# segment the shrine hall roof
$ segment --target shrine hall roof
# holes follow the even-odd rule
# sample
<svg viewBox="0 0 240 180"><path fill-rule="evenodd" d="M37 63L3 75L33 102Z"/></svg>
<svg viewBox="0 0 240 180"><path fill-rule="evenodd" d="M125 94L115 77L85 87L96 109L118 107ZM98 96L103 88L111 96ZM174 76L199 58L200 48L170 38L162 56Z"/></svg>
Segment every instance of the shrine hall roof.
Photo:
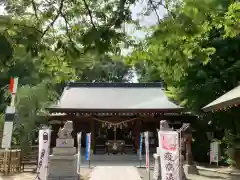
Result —
<svg viewBox="0 0 240 180"><path fill-rule="evenodd" d="M236 106L240 105L240 85L238 85L238 86L231 90L226 93L215 100L204 107L202 108L205 112L209 111L213 111L221 109L228 108L232 106Z"/></svg>
<svg viewBox="0 0 240 180"><path fill-rule="evenodd" d="M168 111L175 112L182 111L183 108L175 104L169 100L164 92L163 88L161 83L69 83L64 89L59 101L58 104L50 106L48 110L52 112L111 112L120 112L118 111L125 112L170 112Z"/></svg>

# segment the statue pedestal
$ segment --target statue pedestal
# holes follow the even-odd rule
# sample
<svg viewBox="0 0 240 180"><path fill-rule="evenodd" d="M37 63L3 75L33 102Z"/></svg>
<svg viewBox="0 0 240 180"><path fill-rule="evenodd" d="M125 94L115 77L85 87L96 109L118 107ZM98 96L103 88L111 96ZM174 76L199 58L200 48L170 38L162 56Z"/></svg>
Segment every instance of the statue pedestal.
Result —
<svg viewBox="0 0 240 180"><path fill-rule="evenodd" d="M71 121L67 121L67 122L62 129L60 129L58 134L59 138L56 141L56 146L53 150L53 154L49 156L48 175L47 180L79 180L79 176L77 173L77 158L76 149L74 146L74 140L71 136L72 128L72 123Z"/></svg>
<svg viewBox="0 0 240 180"><path fill-rule="evenodd" d="M197 167L194 165L185 165L185 170L186 174L191 174L198 175L199 173Z"/></svg>
<svg viewBox="0 0 240 180"><path fill-rule="evenodd" d="M49 163L48 180L76 180L78 179L77 168L77 158L76 149L77 148L73 147L73 139L64 139L58 138L56 143L57 147L53 148L53 154L49 156Z"/></svg>

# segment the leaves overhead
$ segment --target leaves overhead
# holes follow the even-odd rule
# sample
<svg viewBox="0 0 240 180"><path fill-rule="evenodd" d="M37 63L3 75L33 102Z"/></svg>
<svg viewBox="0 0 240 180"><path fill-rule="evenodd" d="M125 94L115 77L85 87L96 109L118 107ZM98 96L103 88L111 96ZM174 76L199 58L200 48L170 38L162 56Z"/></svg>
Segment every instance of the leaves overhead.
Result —
<svg viewBox="0 0 240 180"><path fill-rule="evenodd" d="M237 86L240 80L240 42L239 13L240 3L237 1L230 1L208 0L201 1L193 0L184 0L180 3L176 3L170 8L170 12L160 21L160 23L151 29L152 35L150 36L135 48L130 57L127 57L127 62L135 66L140 81L163 81L166 87L166 92L170 98L189 109L189 111L196 113L202 118L207 120L211 120L214 128L223 130L226 129L227 134L232 134L236 137L240 132L238 120L234 109L227 112L206 115L202 112L201 108L233 88ZM231 125L228 119L231 118Z"/></svg>

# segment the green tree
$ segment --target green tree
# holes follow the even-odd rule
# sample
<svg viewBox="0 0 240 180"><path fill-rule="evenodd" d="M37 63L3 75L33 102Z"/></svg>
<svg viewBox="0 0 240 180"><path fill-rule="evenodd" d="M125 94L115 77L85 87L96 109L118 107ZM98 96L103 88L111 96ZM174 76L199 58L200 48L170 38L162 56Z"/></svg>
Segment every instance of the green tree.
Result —
<svg viewBox="0 0 240 180"><path fill-rule="evenodd" d="M50 82L44 81L39 84L34 86L28 85L21 86L18 90L16 102L17 116L13 138L13 143L20 143L21 147L25 148L32 144L37 138L36 136L41 124L48 124L46 117L47 113L45 109L47 107L59 96L55 93L54 88Z"/></svg>
<svg viewBox="0 0 240 180"><path fill-rule="evenodd" d="M199 1L193 0L184 0L181 4L177 3L171 7L169 12L156 27L151 27L152 35L146 40L141 43L133 52L131 57L127 58L127 61L133 64L137 70L141 81L155 81L158 79L164 81L168 95L172 99L196 114L200 116L201 119L212 120L212 128L223 130L236 137L240 132L238 123L233 111L217 113L209 117L201 111L201 108L215 99L238 85L240 78L240 65L239 54L240 46L239 13L240 3L236 1L231 2L214 0ZM231 118L232 124L225 120Z"/></svg>

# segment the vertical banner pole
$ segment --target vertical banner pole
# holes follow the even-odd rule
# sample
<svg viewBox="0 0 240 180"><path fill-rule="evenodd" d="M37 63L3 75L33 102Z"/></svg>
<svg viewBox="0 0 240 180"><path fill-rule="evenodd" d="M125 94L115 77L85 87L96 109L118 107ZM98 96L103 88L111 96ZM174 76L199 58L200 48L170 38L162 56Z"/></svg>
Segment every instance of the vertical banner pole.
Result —
<svg viewBox="0 0 240 180"><path fill-rule="evenodd" d="M182 159L182 135L181 137L182 131L180 131L182 130L178 131L179 135L179 164L180 164L179 168L180 180L182 180L182 167L181 169L182 165L182 162L183 164Z"/></svg>
<svg viewBox="0 0 240 180"><path fill-rule="evenodd" d="M48 160L50 144L50 133L51 133L50 129L41 129L39 132L39 153L38 162L37 171L37 175L36 179L46 180L47 178L48 168L47 170L48 164Z"/></svg>
<svg viewBox="0 0 240 180"><path fill-rule="evenodd" d="M82 132L79 132L77 135L78 149L78 154L77 169L77 173L80 174L80 170L81 160L81 144Z"/></svg>
<svg viewBox="0 0 240 180"><path fill-rule="evenodd" d="M18 77L13 78L12 76L10 79L10 81L9 90L11 94L11 106L7 106L5 114L5 119L3 132L2 145L1 143L3 149L7 150L11 148L12 136L13 126L13 122L15 118L15 112L16 114L15 105L15 98L17 90L18 81Z"/></svg>
<svg viewBox="0 0 240 180"><path fill-rule="evenodd" d="M141 132L140 134L140 142L139 155L140 167L141 169L142 159L142 148L143 140L142 142L143 138L143 134Z"/></svg>
<svg viewBox="0 0 240 180"><path fill-rule="evenodd" d="M89 160L89 169L91 165L91 163L90 165L91 153L91 133L87 133L86 136L86 145L85 158L88 162Z"/></svg>
<svg viewBox="0 0 240 180"><path fill-rule="evenodd" d="M150 180L150 172L149 157L149 132L147 131L148 132L144 132L145 140L145 145L146 159L146 169L149 173L149 180Z"/></svg>
<svg viewBox="0 0 240 180"><path fill-rule="evenodd" d="M174 179L175 180L181 180L180 173L180 167L179 152L179 132L175 131L159 131L160 135L160 140L159 142L161 143L159 147L160 153L161 168L161 172L162 180Z"/></svg>

